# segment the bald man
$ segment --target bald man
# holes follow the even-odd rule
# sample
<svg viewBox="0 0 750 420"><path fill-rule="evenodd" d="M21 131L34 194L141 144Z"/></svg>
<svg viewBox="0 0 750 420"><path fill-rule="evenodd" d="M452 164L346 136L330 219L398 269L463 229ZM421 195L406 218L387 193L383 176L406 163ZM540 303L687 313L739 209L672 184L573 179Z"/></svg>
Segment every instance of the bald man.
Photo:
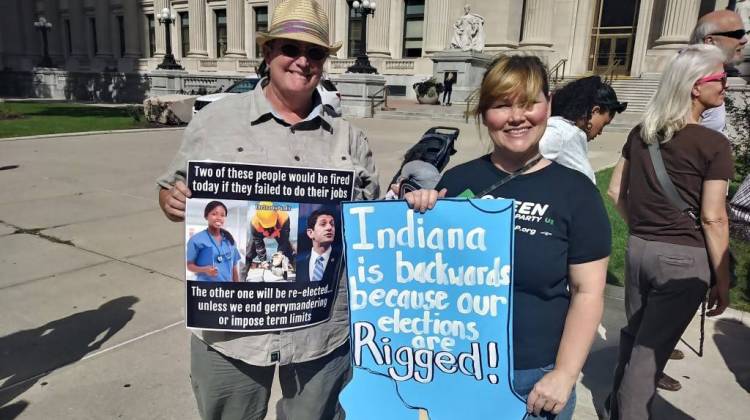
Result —
<svg viewBox="0 0 750 420"><path fill-rule="evenodd" d="M690 44L703 43L718 46L725 54L725 70L729 76L740 76L735 66L743 61L742 51L749 40L741 17L735 12L728 10L717 10L702 16L698 21L691 35ZM726 112L724 104L719 107L712 108L704 112L701 124L707 127L723 133L726 125Z"/></svg>

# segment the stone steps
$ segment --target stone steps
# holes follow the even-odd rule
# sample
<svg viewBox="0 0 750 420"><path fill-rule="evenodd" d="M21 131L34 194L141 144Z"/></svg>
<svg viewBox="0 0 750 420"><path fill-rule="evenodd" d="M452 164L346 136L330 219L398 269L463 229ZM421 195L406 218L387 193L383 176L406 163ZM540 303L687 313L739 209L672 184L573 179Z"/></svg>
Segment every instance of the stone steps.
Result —
<svg viewBox="0 0 750 420"><path fill-rule="evenodd" d="M608 131L617 132L628 132L637 124L649 101L658 88L659 80L654 78L634 78L632 79L617 79L612 81L611 85L615 90L620 101L628 102L628 107L626 112L617 116L607 128ZM398 109L390 111L376 110L374 118L383 119L393 119L408 120L413 119L454 121L465 122L465 105L455 105L451 107L444 107L437 105L416 105L404 101L395 105ZM559 86L575 79L567 78Z"/></svg>
<svg viewBox="0 0 750 420"><path fill-rule="evenodd" d="M465 122L464 111L466 106L462 105L457 105L449 107L436 106L422 106L405 109L399 109L386 111L377 109L373 118L382 119L412 120L414 119Z"/></svg>

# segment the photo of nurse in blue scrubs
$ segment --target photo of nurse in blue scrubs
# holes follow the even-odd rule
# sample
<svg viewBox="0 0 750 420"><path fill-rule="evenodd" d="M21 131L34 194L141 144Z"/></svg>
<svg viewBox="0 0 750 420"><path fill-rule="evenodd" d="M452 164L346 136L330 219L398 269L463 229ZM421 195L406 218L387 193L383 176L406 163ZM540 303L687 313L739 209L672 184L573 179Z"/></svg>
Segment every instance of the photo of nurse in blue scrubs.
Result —
<svg viewBox="0 0 750 420"><path fill-rule="evenodd" d="M187 269L196 274L196 280L201 281L226 282L236 282L240 281L238 264L240 260L240 254L235 245L235 240L231 234L223 228L228 212L227 207L219 201L210 201L204 209L204 217L207 222L207 228L193 235L188 241L186 255Z"/></svg>

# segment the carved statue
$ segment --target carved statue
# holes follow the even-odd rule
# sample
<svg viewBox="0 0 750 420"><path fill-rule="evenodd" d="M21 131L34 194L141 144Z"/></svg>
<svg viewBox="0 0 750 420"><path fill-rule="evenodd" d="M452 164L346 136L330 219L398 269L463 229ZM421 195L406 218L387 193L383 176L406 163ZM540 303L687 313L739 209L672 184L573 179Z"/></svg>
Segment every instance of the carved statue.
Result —
<svg viewBox="0 0 750 420"><path fill-rule="evenodd" d="M485 42L484 25L485 19L480 15L471 12L470 6L467 3L464 8L465 14L457 19L454 25L454 34L452 38L450 47L454 49L460 49L464 51L472 51L482 52L484 48Z"/></svg>

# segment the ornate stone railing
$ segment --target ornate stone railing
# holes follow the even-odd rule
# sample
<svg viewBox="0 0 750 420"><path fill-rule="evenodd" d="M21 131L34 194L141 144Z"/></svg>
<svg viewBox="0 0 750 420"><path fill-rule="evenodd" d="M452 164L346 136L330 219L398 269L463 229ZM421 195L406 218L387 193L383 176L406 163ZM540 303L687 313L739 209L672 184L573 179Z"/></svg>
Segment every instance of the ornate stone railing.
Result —
<svg viewBox="0 0 750 420"><path fill-rule="evenodd" d="M346 69L351 66L355 63L355 59L332 59L331 61L331 65L332 69L339 70Z"/></svg>
<svg viewBox="0 0 750 420"><path fill-rule="evenodd" d="M386 70L414 70L415 62L412 60L405 59L403 60L385 60L385 66Z"/></svg>
<svg viewBox="0 0 750 420"><path fill-rule="evenodd" d="M214 59L201 59L199 62L200 67L203 68L216 68L218 65L218 60Z"/></svg>
<svg viewBox="0 0 750 420"><path fill-rule="evenodd" d="M215 90L218 82L218 78L214 77L191 76L183 78L183 90L187 91L198 90L202 88L208 91Z"/></svg>
<svg viewBox="0 0 750 420"><path fill-rule="evenodd" d="M241 59L237 61L237 71L244 72L254 72L256 68L260 65L262 59Z"/></svg>
<svg viewBox="0 0 750 420"><path fill-rule="evenodd" d="M196 93L201 92L201 94L207 93L211 93L222 90L239 80L244 78L241 76L210 76L190 75L182 78L182 90L187 93Z"/></svg>

